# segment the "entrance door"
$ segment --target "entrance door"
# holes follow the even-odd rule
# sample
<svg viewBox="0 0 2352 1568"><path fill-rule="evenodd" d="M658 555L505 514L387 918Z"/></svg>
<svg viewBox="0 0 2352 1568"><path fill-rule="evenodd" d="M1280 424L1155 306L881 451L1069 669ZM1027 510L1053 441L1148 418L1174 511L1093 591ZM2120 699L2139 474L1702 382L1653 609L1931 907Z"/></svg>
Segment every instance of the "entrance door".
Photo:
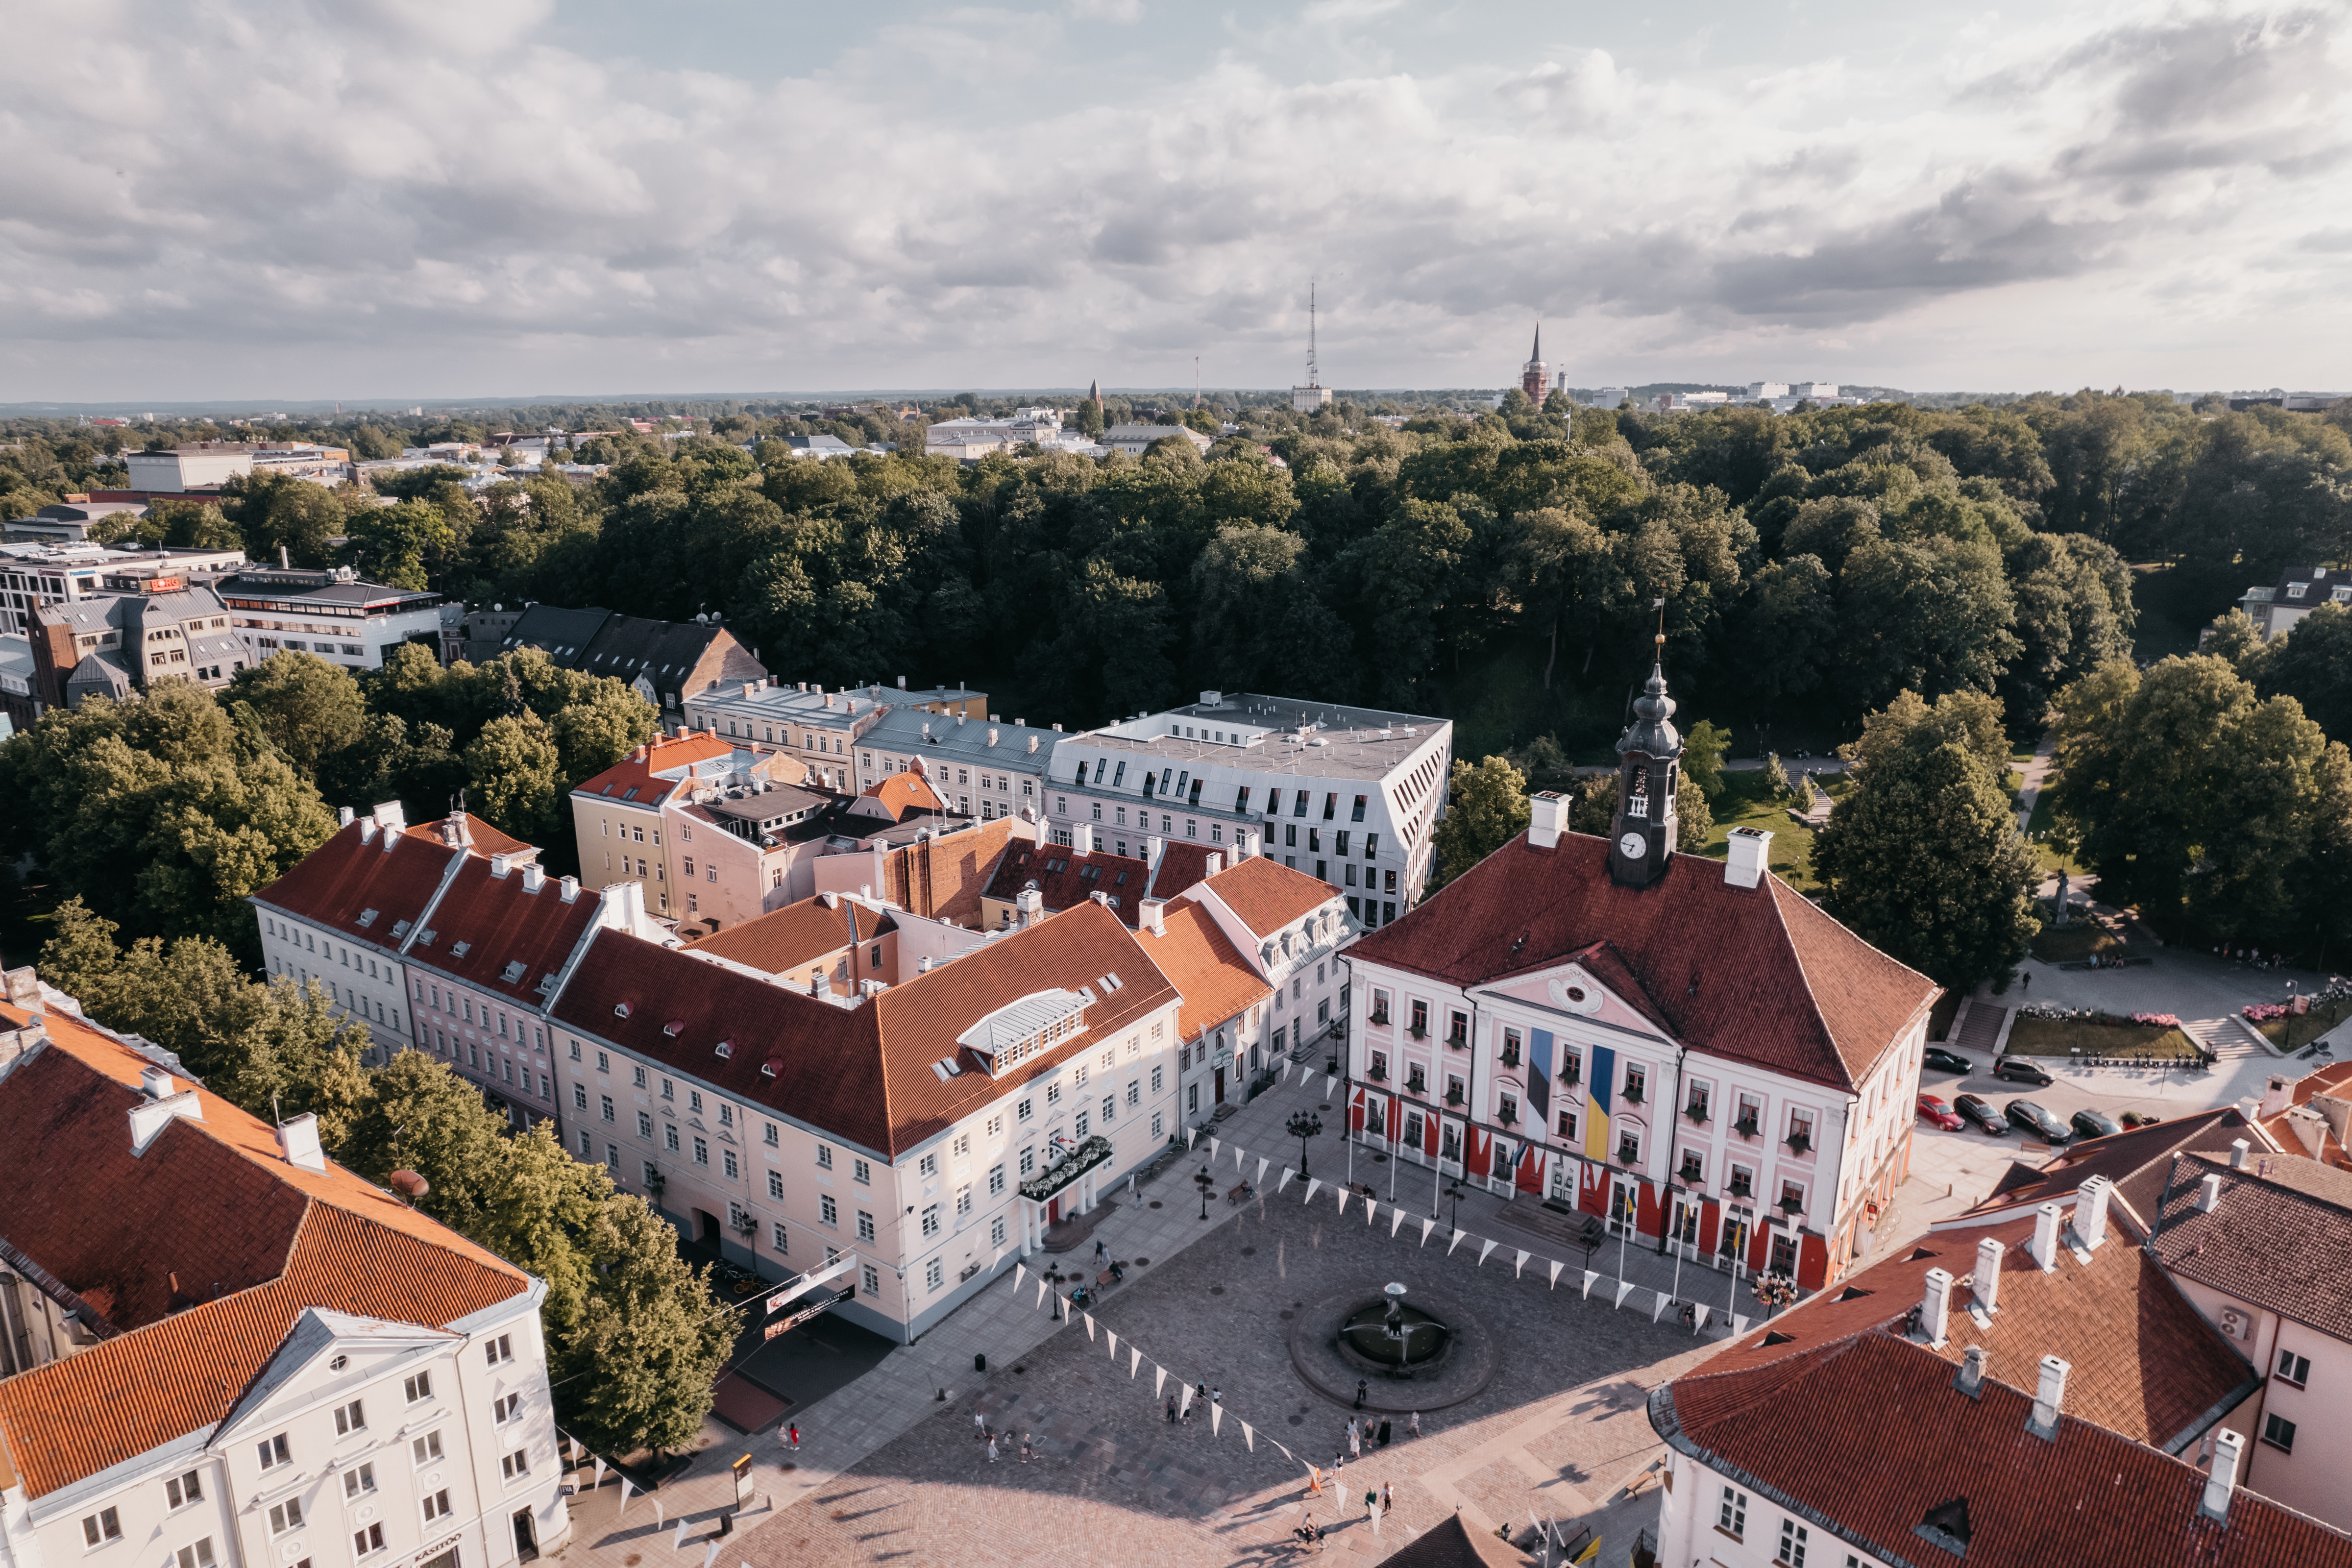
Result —
<svg viewBox="0 0 2352 1568"><path fill-rule="evenodd" d="M1225 1069L1222 1066L1214 1069L1214 1082L1213 1087L1214 1103L1222 1105L1225 1100Z"/></svg>
<svg viewBox="0 0 2352 1568"><path fill-rule="evenodd" d="M1726 1207L1720 1231L1717 1249L1725 1267L1745 1266L1745 1256L1752 1231L1753 1210L1746 1205L1733 1205Z"/></svg>
<svg viewBox="0 0 2352 1568"><path fill-rule="evenodd" d="M1769 1271L1793 1279L1797 1263L1797 1245L1794 1237L1785 1233L1775 1233L1772 1238L1769 1260Z"/></svg>
<svg viewBox="0 0 2352 1568"><path fill-rule="evenodd" d="M1612 1178L1607 1228L1610 1235L1633 1235L1637 1227L1638 1204L1634 1187L1624 1180Z"/></svg>
<svg viewBox="0 0 2352 1568"><path fill-rule="evenodd" d="M697 1237L703 1245L718 1249L721 1243L721 1226L717 1216L706 1211L698 1209L693 1211L697 1227Z"/></svg>
<svg viewBox="0 0 2352 1568"><path fill-rule="evenodd" d="M1671 1236L1677 1248L1690 1248L1695 1253L1698 1235L1699 1218L1699 1204L1694 1200L1678 1197L1675 1202Z"/></svg>
<svg viewBox="0 0 2352 1568"><path fill-rule="evenodd" d="M520 1561L527 1563L536 1560L538 1553L535 1539L533 1514L528 1507L515 1511L512 1521Z"/></svg>

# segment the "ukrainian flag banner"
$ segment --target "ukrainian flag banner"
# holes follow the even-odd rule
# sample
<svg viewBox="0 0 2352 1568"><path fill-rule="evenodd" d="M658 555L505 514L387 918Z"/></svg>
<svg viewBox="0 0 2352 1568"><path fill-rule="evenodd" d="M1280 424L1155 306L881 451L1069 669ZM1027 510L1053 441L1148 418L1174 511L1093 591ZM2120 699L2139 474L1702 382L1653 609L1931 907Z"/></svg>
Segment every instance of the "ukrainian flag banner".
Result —
<svg viewBox="0 0 2352 1568"><path fill-rule="evenodd" d="M1587 1113L1584 1145L1586 1158L1604 1162L1609 1156L1614 1057L1614 1047L1595 1045L1591 1048L1587 1077Z"/></svg>

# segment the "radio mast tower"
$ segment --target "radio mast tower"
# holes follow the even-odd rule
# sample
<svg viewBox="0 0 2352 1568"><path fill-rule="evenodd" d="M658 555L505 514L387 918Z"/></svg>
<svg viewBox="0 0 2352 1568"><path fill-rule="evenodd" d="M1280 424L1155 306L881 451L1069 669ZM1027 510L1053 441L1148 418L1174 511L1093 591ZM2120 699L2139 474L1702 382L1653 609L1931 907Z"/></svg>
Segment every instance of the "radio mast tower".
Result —
<svg viewBox="0 0 2352 1568"><path fill-rule="evenodd" d="M1295 385L1292 389L1292 405L1295 412L1310 414L1328 405L1331 401L1331 392L1320 385L1317 354L1317 319L1316 281L1310 279L1310 335L1307 365L1308 377L1306 385Z"/></svg>

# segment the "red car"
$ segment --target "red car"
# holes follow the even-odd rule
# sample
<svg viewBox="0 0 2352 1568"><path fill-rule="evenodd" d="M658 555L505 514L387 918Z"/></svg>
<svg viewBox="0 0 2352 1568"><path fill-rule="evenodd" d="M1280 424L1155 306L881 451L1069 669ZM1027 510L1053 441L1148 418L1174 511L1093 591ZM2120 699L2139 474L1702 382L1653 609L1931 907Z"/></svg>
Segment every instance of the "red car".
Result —
<svg viewBox="0 0 2352 1568"><path fill-rule="evenodd" d="M1963 1121L1941 1098L1922 1093L1917 1098L1916 1108L1918 1117L1946 1131L1960 1131L1963 1127Z"/></svg>

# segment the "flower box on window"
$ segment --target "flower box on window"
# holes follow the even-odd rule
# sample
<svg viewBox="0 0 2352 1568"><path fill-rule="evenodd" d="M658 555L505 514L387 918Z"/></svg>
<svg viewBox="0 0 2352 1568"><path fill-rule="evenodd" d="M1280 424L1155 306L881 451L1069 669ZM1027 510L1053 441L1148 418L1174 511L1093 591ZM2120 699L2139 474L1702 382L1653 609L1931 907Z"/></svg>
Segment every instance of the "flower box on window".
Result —
<svg viewBox="0 0 2352 1568"><path fill-rule="evenodd" d="M1572 1057L1565 1063L1559 1075L1560 1081L1567 1084L1575 1084L1580 1080L1580 1062Z"/></svg>
<svg viewBox="0 0 2352 1568"><path fill-rule="evenodd" d="M1810 1136L1807 1131L1800 1130L1791 1133L1787 1141L1788 1145L1794 1153L1802 1154L1808 1152L1811 1145Z"/></svg>
<svg viewBox="0 0 2352 1568"><path fill-rule="evenodd" d="M1414 1040L1424 1040L1428 1036L1428 1031L1425 1026L1416 1023L1408 1027L1407 1032Z"/></svg>
<svg viewBox="0 0 2352 1568"><path fill-rule="evenodd" d="M1685 1159L1679 1172L1679 1177L1685 1184L1694 1185L1701 1184L1703 1178L1703 1168L1699 1161L1694 1157Z"/></svg>
<svg viewBox="0 0 2352 1568"><path fill-rule="evenodd" d="M1753 1113L1743 1116L1741 1120L1735 1123L1734 1131L1743 1137L1752 1139L1758 1135L1759 1124Z"/></svg>
<svg viewBox="0 0 2352 1568"><path fill-rule="evenodd" d="M1384 1082L1388 1076L1385 1067L1376 1064L1369 1068L1366 1075L1369 1080L1376 1082Z"/></svg>
<svg viewBox="0 0 2352 1568"><path fill-rule="evenodd" d="M1409 1079L1405 1087L1407 1092L1418 1096L1425 1096L1427 1091L1425 1077L1416 1071Z"/></svg>
<svg viewBox="0 0 2352 1568"><path fill-rule="evenodd" d="M1520 1064L1521 1059L1519 1051L1516 1044L1505 1047L1501 1056L1502 1064L1507 1068L1517 1068Z"/></svg>
<svg viewBox="0 0 2352 1568"><path fill-rule="evenodd" d="M1514 1123L1517 1119L1516 1111L1507 1102L1497 1110L1497 1121L1507 1127Z"/></svg>
<svg viewBox="0 0 2352 1568"><path fill-rule="evenodd" d="M1617 1158L1621 1163L1630 1166L1637 1163L1639 1158L1638 1148L1633 1141L1629 1139L1621 1142L1617 1151Z"/></svg>
<svg viewBox="0 0 2352 1568"><path fill-rule="evenodd" d="M1448 1105L1458 1107L1464 1102L1463 1092L1460 1086L1450 1086L1445 1097L1445 1101Z"/></svg>
<svg viewBox="0 0 2352 1568"><path fill-rule="evenodd" d="M1695 1099L1685 1107L1685 1115L1696 1124L1705 1125L1708 1120L1708 1108L1703 1100Z"/></svg>
<svg viewBox="0 0 2352 1568"><path fill-rule="evenodd" d="M1735 1173L1729 1184L1730 1194L1737 1198L1746 1199L1752 1196L1752 1179L1745 1173Z"/></svg>
<svg viewBox="0 0 2352 1568"><path fill-rule="evenodd" d="M1622 1098L1630 1104L1642 1104L1643 1098L1643 1089L1641 1082L1635 1081L1627 1083Z"/></svg>
<svg viewBox="0 0 2352 1568"><path fill-rule="evenodd" d="M1786 1213L1792 1215L1801 1211L1805 1205L1802 1194L1793 1192L1783 1193L1778 1205Z"/></svg>

